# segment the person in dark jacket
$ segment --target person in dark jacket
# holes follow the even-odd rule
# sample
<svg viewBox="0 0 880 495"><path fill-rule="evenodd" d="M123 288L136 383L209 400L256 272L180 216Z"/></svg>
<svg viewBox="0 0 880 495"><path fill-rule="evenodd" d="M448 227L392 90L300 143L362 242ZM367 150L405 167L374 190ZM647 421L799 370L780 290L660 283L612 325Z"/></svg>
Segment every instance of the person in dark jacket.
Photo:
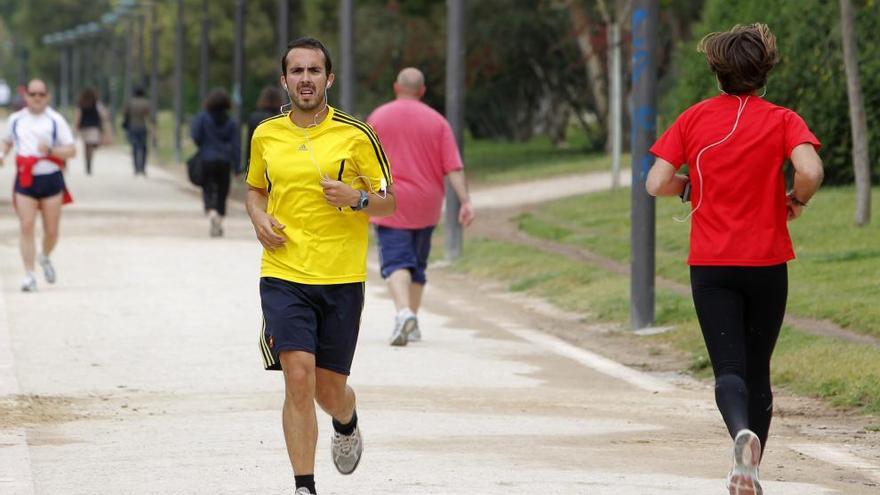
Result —
<svg viewBox="0 0 880 495"><path fill-rule="evenodd" d="M123 127L126 132L132 148L134 171L135 176L140 175L146 177L147 152L148 148L147 144L150 133L155 132L155 124L152 120L150 102L146 97L144 88L139 86L134 88L133 95L127 103L124 110Z"/></svg>
<svg viewBox="0 0 880 495"><path fill-rule="evenodd" d="M248 116L248 135L246 143L246 150L245 156L249 163L251 147L251 141L256 127L263 121L281 113L282 99L282 91L277 87L269 85L264 87L261 92L256 103L257 108Z"/></svg>
<svg viewBox="0 0 880 495"><path fill-rule="evenodd" d="M237 177L242 171L240 156L240 139L237 122L229 116L230 99L226 91L218 88L211 91L204 101L204 110L196 115L191 125L191 136L199 150L199 159L202 165L203 177L203 194L204 208L210 219L210 236L215 237L223 236L222 220L226 213L226 203L230 185L230 175L233 170Z"/></svg>

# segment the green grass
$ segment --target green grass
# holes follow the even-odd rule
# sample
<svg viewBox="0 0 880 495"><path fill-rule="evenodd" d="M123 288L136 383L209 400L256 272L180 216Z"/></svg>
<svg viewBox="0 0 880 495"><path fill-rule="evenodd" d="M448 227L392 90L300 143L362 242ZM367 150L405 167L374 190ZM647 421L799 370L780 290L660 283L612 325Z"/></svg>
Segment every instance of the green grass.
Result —
<svg viewBox="0 0 880 495"><path fill-rule="evenodd" d="M501 183L583 172L610 171L611 167L610 156L594 152L587 139L579 129L573 129L569 134L569 142L567 148L556 148L547 137L536 137L527 142L506 142L481 139L482 140L467 139L464 148L465 171L470 181L482 183ZM623 156L622 167L629 166L629 156Z"/></svg>
<svg viewBox="0 0 880 495"><path fill-rule="evenodd" d="M160 111L157 116L158 138L159 142L158 155L160 162L163 166L170 166L177 165L174 159L174 147L175 143L174 134L174 114L170 111ZM190 137L189 128L189 122L185 121L181 127L181 164L196 151L195 145Z"/></svg>
<svg viewBox="0 0 880 495"><path fill-rule="evenodd" d="M564 309L580 313L589 321L610 322L626 322L629 316L629 281L627 277L587 264L573 262L567 258L524 246L481 239L469 242L462 258L454 265L456 270L473 276L501 281L511 290L544 298ZM857 409L867 413L880 413L880 350L805 334L793 328L784 327L773 360L773 382L800 394L823 398L836 406ZM650 341L669 344L690 358L687 370L699 377L711 378L711 370L690 298L658 288L656 320L657 325L674 327L671 332L644 338Z"/></svg>
<svg viewBox="0 0 880 495"><path fill-rule="evenodd" d="M791 263L790 312L804 316L830 315L836 322L859 321L861 331L876 335L880 313L871 303L878 301L876 285L880 271L880 257L873 255L878 232L876 225L862 230L851 226L852 189L826 189L811 204L805 216L790 225L800 260ZM546 299L564 309L580 313L588 320L623 323L629 319L629 278L596 266L520 245L478 239L468 243L462 258L454 265L455 269L475 276L503 281L511 291L521 291ZM834 405L871 413L880 413L880 349L806 334L787 325L783 330L773 359L773 382L799 394L822 398ZM625 261L629 258L629 191L601 193L556 202L519 219L520 227L532 235L585 247L610 258ZM711 378L711 369L690 298L658 287L656 293L656 325L674 327L667 333L644 338L649 342L668 344L689 358L688 371L700 377ZM678 202L666 199L657 202L657 272L668 278L687 283L686 255L688 226L675 223L670 218L687 210ZM838 299L849 300L843 308L835 305Z"/></svg>
<svg viewBox="0 0 880 495"><path fill-rule="evenodd" d="M852 188L830 188L820 191L801 218L789 224L798 259L790 263L790 285L789 312L796 315L830 320L854 331L880 337L880 255L880 219L863 229L853 226L854 193ZM533 213L519 218L520 228L531 235L586 248L598 254L623 262L629 261L630 245L629 190L616 193L600 193L553 202ZM672 216L683 216L687 210L677 199L663 198L657 201L657 217L656 263L658 276L688 284L688 271L684 263L687 256L689 225L673 221ZM880 187L873 190L874 197L880 196Z"/></svg>

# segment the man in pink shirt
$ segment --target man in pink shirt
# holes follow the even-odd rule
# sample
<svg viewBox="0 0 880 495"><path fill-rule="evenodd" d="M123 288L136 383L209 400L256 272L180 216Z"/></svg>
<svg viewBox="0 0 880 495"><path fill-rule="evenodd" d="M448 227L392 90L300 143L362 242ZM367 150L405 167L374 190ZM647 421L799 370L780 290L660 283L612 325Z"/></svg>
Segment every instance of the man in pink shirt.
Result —
<svg viewBox="0 0 880 495"><path fill-rule="evenodd" d="M393 169L397 210L392 216L372 219L378 233L381 274L386 279L397 310L391 345L402 346L421 339L417 318L426 279L425 272L431 245L431 236L440 216L445 193L443 178L447 176L461 203L457 221L466 227L473 221L474 215L466 185L461 158L450 126L442 115L420 101L426 90L423 73L416 68L405 68L399 74L393 87L396 99L377 108L366 120L377 133Z"/></svg>

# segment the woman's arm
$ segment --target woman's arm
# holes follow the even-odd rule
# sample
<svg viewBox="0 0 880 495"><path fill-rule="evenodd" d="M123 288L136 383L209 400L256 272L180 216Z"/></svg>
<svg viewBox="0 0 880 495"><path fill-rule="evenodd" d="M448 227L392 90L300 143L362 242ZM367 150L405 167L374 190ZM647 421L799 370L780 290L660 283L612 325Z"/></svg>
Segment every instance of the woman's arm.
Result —
<svg viewBox="0 0 880 495"><path fill-rule="evenodd" d="M806 204L819 188L824 177L824 173L821 159L816 152L814 146L808 143L804 143L797 146L792 150L791 159L793 166L795 170L792 193L794 197L800 202Z"/></svg>
<svg viewBox="0 0 880 495"><path fill-rule="evenodd" d="M809 143L803 143L796 146L791 153L791 161L795 170L792 190L788 196L789 220L798 218L809 201L818 189L824 177L824 173L821 159L816 152L814 146Z"/></svg>
<svg viewBox="0 0 880 495"><path fill-rule="evenodd" d="M646 189L649 194L653 196L677 196L681 195L689 179L684 175L678 175L674 166L667 161L658 157L650 170L646 182Z"/></svg>
<svg viewBox="0 0 880 495"><path fill-rule="evenodd" d="M82 114L81 109L77 108L76 109L74 115L74 121L72 130L75 136L77 135L80 127L81 120Z"/></svg>
<svg viewBox="0 0 880 495"><path fill-rule="evenodd" d="M202 139L201 112L193 118L191 125L191 138L199 148L201 145Z"/></svg>

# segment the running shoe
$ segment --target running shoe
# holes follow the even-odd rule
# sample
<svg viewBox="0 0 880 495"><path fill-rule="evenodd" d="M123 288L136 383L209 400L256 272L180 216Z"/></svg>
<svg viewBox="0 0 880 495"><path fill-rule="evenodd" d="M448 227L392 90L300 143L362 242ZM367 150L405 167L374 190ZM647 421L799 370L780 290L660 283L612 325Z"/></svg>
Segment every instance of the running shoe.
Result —
<svg viewBox="0 0 880 495"><path fill-rule="evenodd" d="M56 273L52 264L49 258L41 254L38 257L38 262L42 268L46 281L50 284L54 284L56 281Z"/></svg>
<svg viewBox="0 0 880 495"><path fill-rule="evenodd" d="M294 495L313 495L311 491L307 488L306 487L302 487L297 489L294 493Z"/></svg>
<svg viewBox="0 0 880 495"><path fill-rule="evenodd" d="M763 495L763 491L758 479L758 468L761 457L761 447L759 438L752 431L745 429L738 432L735 439L733 457L734 466L727 478L727 486L730 495Z"/></svg>
<svg viewBox="0 0 880 495"><path fill-rule="evenodd" d="M344 435L334 431L331 440L331 456L335 466L340 473L344 475L351 474L355 470L359 463L363 450L363 446L362 439L359 427L355 427L353 431L350 435Z"/></svg>
<svg viewBox="0 0 880 495"><path fill-rule="evenodd" d="M33 273L28 273L25 277L22 283L21 288L21 292L37 292L37 286L36 279Z"/></svg>
<svg viewBox="0 0 880 495"><path fill-rule="evenodd" d="M420 342L422 338L419 325L416 318L416 322L411 332L407 335L408 342Z"/></svg>
<svg viewBox="0 0 880 495"><path fill-rule="evenodd" d="M395 326L390 339L390 344L393 346L403 346L407 345L409 335L417 325L417 320L415 315L408 308L400 311L396 317Z"/></svg>
<svg viewBox="0 0 880 495"><path fill-rule="evenodd" d="M212 216L210 220L210 237L222 237L223 233L220 217L216 216Z"/></svg>

